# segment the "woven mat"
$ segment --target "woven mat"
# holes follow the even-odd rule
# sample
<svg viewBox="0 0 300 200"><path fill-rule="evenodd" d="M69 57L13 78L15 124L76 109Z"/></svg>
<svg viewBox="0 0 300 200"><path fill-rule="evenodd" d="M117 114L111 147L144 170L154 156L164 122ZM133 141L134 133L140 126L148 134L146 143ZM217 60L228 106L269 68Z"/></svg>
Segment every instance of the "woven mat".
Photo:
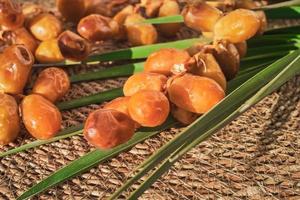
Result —
<svg viewBox="0 0 300 200"><path fill-rule="evenodd" d="M170 199L174 200L183 199L278 199L300 200L300 77L295 77L279 90L271 95L227 126L214 136L191 151L145 193L140 199ZM0 200L14 199L30 187L60 168L91 151L93 147L89 146L82 136L75 136L70 138L11 156L0 159ZM131 150L95 167L83 174L47 191L35 199L104 199L129 178L132 170L181 130L173 128L137 145ZM126 78L115 79L74 84L64 100L77 98L122 86ZM92 105L85 107L63 112L63 127L72 126L84 122L89 112L102 106L100 105ZM24 130L16 143L0 148L0 152L33 141ZM78 66L69 70L70 75L76 73L107 67L110 63L97 66ZM98 50L102 52L126 46L126 44L115 44L111 41L100 45ZM194 33L184 28L178 36L180 38L191 37Z"/></svg>

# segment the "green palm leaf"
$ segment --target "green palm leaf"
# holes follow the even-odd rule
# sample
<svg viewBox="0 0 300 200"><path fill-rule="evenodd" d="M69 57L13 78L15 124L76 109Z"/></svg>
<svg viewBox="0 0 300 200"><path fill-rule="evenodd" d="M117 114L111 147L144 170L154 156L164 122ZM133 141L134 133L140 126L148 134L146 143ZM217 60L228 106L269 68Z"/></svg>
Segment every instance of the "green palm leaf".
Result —
<svg viewBox="0 0 300 200"><path fill-rule="evenodd" d="M296 26L290 26L282 28L283 27L279 28L274 28L270 30L266 31L265 35L266 34L299 34L300 26L298 25Z"/></svg>
<svg viewBox="0 0 300 200"><path fill-rule="evenodd" d="M25 151L26 150L37 147L42 145L51 143L67 138L77 135L82 133L83 125L83 124L76 126L68 128L67 128L59 133L58 136L48 140L37 140L35 141L21 146L10 150L2 153L0 153L0 158L10 155Z"/></svg>
<svg viewBox="0 0 300 200"><path fill-rule="evenodd" d="M287 7L271 9L265 11L268 19L282 19L282 17L283 15L285 19L298 19L299 17L300 11L300 7L298 6L290 6L292 7Z"/></svg>
<svg viewBox="0 0 300 200"><path fill-rule="evenodd" d="M160 17L147 19L143 21L143 23L150 24L158 24L175 23L183 23L184 21L183 16L181 15L174 15L172 16Z"/></svg>
<svg viewBox="0 0 300 200"><path fill-rule="evenodd" d="M247 56L254 56L252 55L262 54L266 52L271 52L275 49L279 49L281 51L286 51L295 50L300 48L300 42L298 43L290 44L278 45L274 45L266 46L255 48L249 48L247 54Z"/></svg>
<svg viewBox="0 0 300 200"><path fill-rule="evenodd" d="M162 48L170 48L185 49L198 42L206 43L210 43L211 39L202 36L199 38L188 39L176 41L149 45L142 46L125 49L102 54L100 55L95 55L88 58L87 62L104 61L126 60L127 59L140 59L148 57L150 54Z"/></svg>
<svg viewBox="0 0 300 200"><path fill-rule="evenodd" d="M94 71L82 74L74 75L70 77L70 81L73 83L81 82L84 81L88 81L104 79L111 78L127 76L129 76L135 73L144 71L143 70L144 61L139 63L135 63L119 66L112 67L102 70Z"/></svg>
<svg viewBox="0 0 300 200"><path fill-rule="evenodd" d="M58 103L57 106L60 110L65 110L72 109L80 107L85 106L92 104L97 104L114 99L118 97L123 96L123 92L122 88L118 88L116 89L115 89L107 91L92 95L64 102Z"/></svg>

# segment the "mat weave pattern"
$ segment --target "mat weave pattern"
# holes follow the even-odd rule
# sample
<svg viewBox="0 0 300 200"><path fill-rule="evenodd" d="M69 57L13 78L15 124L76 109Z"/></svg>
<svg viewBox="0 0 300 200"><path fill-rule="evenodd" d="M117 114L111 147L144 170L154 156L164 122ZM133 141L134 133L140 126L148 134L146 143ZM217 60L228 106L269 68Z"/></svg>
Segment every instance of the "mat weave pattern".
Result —
<svg viewBox="0 0 300 200"><path fill-rule="evenodd" d="M144 200L151 199L157 200L226 199L249 199L254 200L258 199L273 200L277 199L300 200L300 76L293 79L271 95L227 126L210 139L195 148L182 159L149 190L140 198ZM49 200L56 199L105 199L131 176L131 171L160 147L172 138L181 130L173 128L137 145L131 150L95 167L89 171L54 188L33 199ZM89 146L82 136L74 136L74 137L0 159L0 199L7 200L15 199L27 189L60 168L91 151L93 147ZM68 100L122 86L126 78L115 79L74 84L64 100ZM63 112L63 127L72 126L84 122L89 112L102 106L100 105L92 105L85 107ZM0 152L33 141L23 128L23 133L17 142L4 147L0 147ZM84 71L100 69L110 64L105 64L97 66L78 66L69 70L69 74L79 73ZM111 41L100 45L98 50L101 52L126 46L126 44L115 44ZM191 37L194 33L185 29L177 36L180 38ZM52 2L39 1L47 4Z"/></svg>

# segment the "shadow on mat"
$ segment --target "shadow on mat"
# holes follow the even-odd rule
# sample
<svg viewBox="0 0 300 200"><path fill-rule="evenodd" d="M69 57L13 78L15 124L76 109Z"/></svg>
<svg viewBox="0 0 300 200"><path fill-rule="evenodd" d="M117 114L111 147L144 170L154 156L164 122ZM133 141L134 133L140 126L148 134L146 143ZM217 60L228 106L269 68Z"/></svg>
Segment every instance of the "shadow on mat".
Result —
<svg viewBox="0 0 300 200"><path fill-rule="evenodd" d="M268 150L268 145L272 144L272 143L276 142L279 135L277 131L281 130L283 127L290 119L292 112L297 109L297 104L300 100L300 94L296 93L296 94L292 91L290 91L288 85L284 85L281 89L279 94L280 94L278 101L274 107L271 113L270 117L270 121L263 130L258 144L256 158L265 154Z"/></svg>

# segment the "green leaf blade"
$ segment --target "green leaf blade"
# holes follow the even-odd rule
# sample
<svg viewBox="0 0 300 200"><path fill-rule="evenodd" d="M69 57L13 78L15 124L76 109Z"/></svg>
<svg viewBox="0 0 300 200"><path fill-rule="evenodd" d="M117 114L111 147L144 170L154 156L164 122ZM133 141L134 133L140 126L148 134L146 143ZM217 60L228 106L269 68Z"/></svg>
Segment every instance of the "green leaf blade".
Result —
<svg viewBox="0 0 300 200"><path fill-rule="evenodd" d="M75 83L85 81L101 80L102 79L113 78L118 77L129 76L135 73L144 71L143 70L144 61L140 63L135 63L119 66L112 67L102 70L90 72L83 74L74 75L70 77L70 81L73 83Z"/></svg>
<svg viewBox="0 0 300 200"><path fill-rule="evenodd" d="M174 15L172 16L160 17L156 18L152 18L144 20L143 23L152 24L158 24L175 23L180 23L184 22L183 16L181 15Z"/></svg>
<svg viewBox="0 0 300 200"><path fill-rule="evenodd" d="M299 34L300 26L298 25L294 26L291 26L276 28L271 29L266 31L265 34L269 35L276 34Z"/></svg>
<svg viewBox="0 0 300 200"><path fill-rule="evenodd" d="M67 138L77 135L82 133L83 126L82 124L80 125L68 128L62 131L55 137L51 139L47 140L37 140L35 141L21 146L7 151L2 153L0 153L0 158L2 158L6 156L18 153L30 149L43 145L51 143Z"/></svg>
<svg viewBox="0 0 300 200"><path fill-rule="evenodd" d="M300 6L300 0L289 0L291 1L286 1L278 3L268 5L260 7L261 8L256 8L259 10L270 10L280 8L291 7L296 6Z"/></svg>
<svg viewBox="0 0 300 200"><path fill-rule="evenodd" d="M292 6L290 7L286 7L271 9L265 11L268 20L269 19L299 19L300 17L300 7L298 6Z"/></svg>
<svg viewBox="0 0 300 200"><path fill-rule="evenodd" d="M117 88L115 89L114 89L96 94L84 97L77 99L72 100L64 102L58 103L57 106L60 110L65 110L72 109L76 108L93 104L97 104L101 103L123 96L123 89L121 88Z"/></svg>
<svg viewBox="0 0 300 200"><path fill-rule="evenodd" d="M147 57L152 53L162 48L171 48L184 49L189 47L198 42L206 43L210 43L211 41L212 40L204 37L199 37L201 38L195 38L176 41L149 45L142 46L125 49L112 52L106 53L99 55L95 55L90 57L87 61L88 62L101 61L113 61L117 60L138 59L142 59Z"/></svg>

